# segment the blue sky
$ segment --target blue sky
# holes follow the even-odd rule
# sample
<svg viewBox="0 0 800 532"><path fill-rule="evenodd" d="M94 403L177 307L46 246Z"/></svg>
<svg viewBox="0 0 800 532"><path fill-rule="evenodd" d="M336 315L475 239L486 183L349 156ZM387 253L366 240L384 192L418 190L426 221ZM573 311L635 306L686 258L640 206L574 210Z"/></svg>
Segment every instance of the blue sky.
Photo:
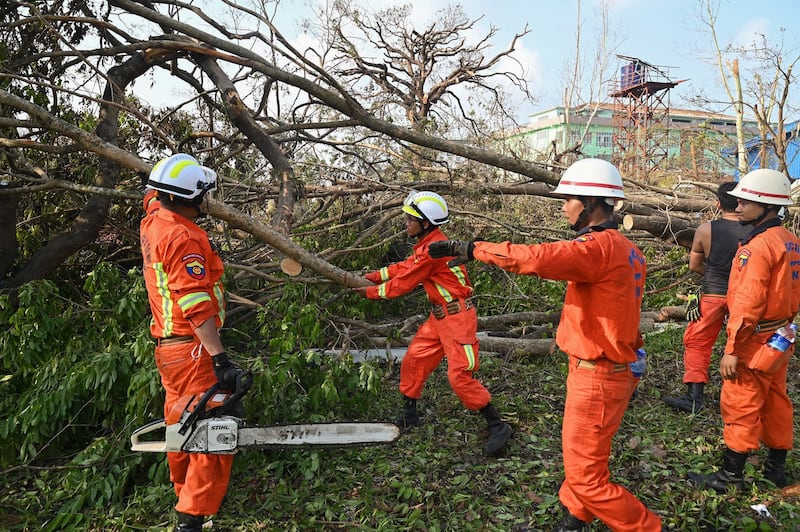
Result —
<svg viewBox="0 0 800 532"><path fill-rule="evenodd" d="M676 107L690 106L687 100L702 89L721 100L727 100L721 89L718 68L711 63L714 48L709 33L700 20L700 12L705 0L610 0L609 5L609 43L616 46L607 56L615 68L619 63L614 54L634 56L654 65L667 66L672 80L689 79L671 91L671 106ZM490 23L501 29L495 41L498 51L507 46L514 34L522 32L527 24L530 31L519 44L518 60L526 66L525 74L539 100L535 105L520 105L518 120L523 121L530 112L560 105L566 66L573 63L578 7L578 0L460 0L460 4L471 18L483 17L477 34L484 35ZM721 46L751 43L762 33L773 44L781 42L792 58L800 53L800 0L719 0L716 34ZM287 37L296 37L300 18L309 15L308 0L282 0L275 24ZM587 49L593 49L598 35L598 0L581 0L582 39ZM443 0L414 1L414 13L421 26L431 22L437 10L451 2ZM406 3L393 0L352 0L373 8Z"/></svg>

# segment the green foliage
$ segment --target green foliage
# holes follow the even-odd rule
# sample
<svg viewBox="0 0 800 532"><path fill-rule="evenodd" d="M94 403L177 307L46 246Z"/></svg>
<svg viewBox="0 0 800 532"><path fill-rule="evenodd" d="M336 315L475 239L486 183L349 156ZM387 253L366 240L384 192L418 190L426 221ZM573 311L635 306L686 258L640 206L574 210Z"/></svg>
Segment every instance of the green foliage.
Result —
<svg viewBox="0 0 800 532"><path fill-rule="evenodd" d="M84 284L87 300L83 306L78 306L64 298L58 286L48 281L29 283L20 291L18 307L12 309L5 297L0 304L3 322L8 324L0 341L3 368L11 376L3 384L4 392L0 401L0 448L0 464L26 463L36 457L45 457L63 451L62 446L78 449L93 437L95 431L112 428L122 414L116 404L125 404L130 377L143 370L131 351L131 331L142 331L145 302L141 282L136 282L136 272L124 273L107 266L92 273Z"/></svg>
<svg viewBox="0 0 800 532"><path fill-rule="evenodd" d="M648 263L648 267L643 308L648 309L656 309L671 305L681 305L685 303L676 297L677 293L686 293L693 286L688 266L686 250L678 246L665 249L661 247L643 247L642 251ZM652 265L663 265L657 269Z"/></svg>
<svg viewBox="0 0 800 532"><path fill-rule="evenodd" d="M470 263L469 270L470 277L478 299L481 315L495 315L516 312L552 310L556 312L560 312L566 290L566 282L543 279L534 276L510 274L500 269L480 263Z"/></svg>
<svg viewBox="0 0 800 532"><path fill-rule="evenodd" d="M0 299L0 317L7 325L0 339L0 485L0 528L12 530L121 530L171 527L174 501L164 456L128 451L129 431L160 415L163 394L153 362L147 324L149 316L140 273L103 265L95 269L79 287L42 281L24 286L17 307ZM395 445L356 449L246 452L237 456L229 495L214 522L222 530L423 530L508 531L521 524L540 531L554 527L561 512L557 494L562 475L560 437L566 365L563 353L528 358L482 353L479 378L492 392L497 409L515 429L507 454L498 458L484 458L480 450L487 431L481 417L466 410L451 391L443 364L431 375L419 406L426 424L405 434ZM685 481L687 471L713 471L720 458L722 426L718 410L712 407L695 416L678 415L662 403L662 396L682 392L682 326L647 335L648 370L614 440L611 475L660 515L670 530L791 530L800 525L800 500L765 485L760 474L763 452L754 454L746 470L750 490L737 496L694 491ZM329 314L348 308L355 317L387 308L351 295L293 284L256 315L254 331L235 331L250 343L230 345L234 359L257 374L245 404L249 423L257 424L356 419L390 419L399 408L396 366L375 362L356 364L345 348L332 349ZM563 283L537 284L521 275L510 289L505 278L471 263L470 272L483 291L510 294L503 307L536 310L522 297L529 292L544 306L562 297ZM797 361L791 361L789 389L799 387ZM706 394L719 396L720 380L714 372ZM773 517L758 516L749 506L766 503ZM798 463L791 452L787 464L790 477L798 477ZM407 304L424 306L421 296L409 295ZM606 530L596 521L589 530ZM662 286L656 271L653 287Z"/></svg>
<svg viewBox="0 0 800 532"><path fill-rule="evenodd" d="M357 418L367 413L369 404L364 395L375 395L380 387L380 370L372 363L356 364L348 353L332 355L320 353L320 347L326 344L320 319L321 309L313 297L300 293L303 287L287 287L281 299L259 313L260 333L267 340L268 352L252 362L252 367L259 375L252 394L261 398L254 407L265 406L260 422L317 421L346 417ZM276 314L282 318L276 320L272 318Z"/></svg>
<svg viewBox="0 0 800 532"><path fill-rule="evenodd" d="M86 512L94 508L110 518L117 513L129 516L125 506L132 493L146 501L152 498L144 486L168 486L168 470L163 456L128 451L130 430L162 415L163 393L153 359L153 344L149 337L149 310L140 270L124 271L103 263L88 274L81 288L45 281L29 283L20 290L18 304L13 307L6 296L0 299L0 320L7 324L0 339L0 466L5 472L0 488L14 496L13 512L26 526L51 530L90 529ZM300 287L297 293L288 292L272 309L284 317L277 321L265 312L259 321L264 340L240 348L267 354L250 358L231 353L242 364L257 373L256 382L246 401L251 422L268 423L363 418L371 413L370 404L382 386L382 369L374 363L355 364L348 353L330 357L310 348L325 344L317 306L308 302ZM299 453L275 462L270 471L296 470L303 478L314 478L321 467L320 455ZM162 512L170 511L161 496Z"/></svg>
<svg viewBox="0 0 800 532"><path fill-rule="evenodd" d="M84 507L103 507L123 501L131 478L145 461L141 456L131 456L127 450L127 426L131 419L145 419L158 396L152 395L151 381L157 378L149 358L145 357L143 346L146 336L146 299L140 275L136 270L127 272L105 265L92 272L82 286L83 302L74 302L71 288L46 281L28 283L20 290L18 304L12 307L6 295L0 301L0 320L7 325L0 339L0 358L6 377L0 385L0 466L17 468L35 464L63 464L51 471L46 466L33 481L38 489L19 493L20 499L41 507L42 515L54 516L48 529L57 530L82 524ZM48 492L47 498L37 495L39 489Z"/></svg>

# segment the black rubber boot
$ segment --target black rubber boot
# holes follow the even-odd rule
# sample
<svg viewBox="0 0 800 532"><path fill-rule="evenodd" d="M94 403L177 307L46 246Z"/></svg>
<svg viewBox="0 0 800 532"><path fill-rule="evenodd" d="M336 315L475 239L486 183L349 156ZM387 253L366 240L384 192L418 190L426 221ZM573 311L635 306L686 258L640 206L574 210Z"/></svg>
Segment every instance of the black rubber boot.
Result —
<svg viewBox="0 0 800 532"><path fill-rule="evenodd" d="M694 414L700 411L703 406L703 395L705 384L703 383L687 383L687 394L677 397L665 397L664 400L667 404L679 410Z"/></svg>
<svg viewBox="0 0 800 532"><path fill-rule="evenodd" d="M501 420L499 415L493 405L490 403L483 407L480 411L483 416L486 420L489 427L489 435L483 449L483 453L488 456L494 455L504 448L512 432L511 426Z"/></svg>
<svg viewBox="0 0 800 532"><path fill-rule="evenodd" d="M574 532L583 531L588 524L588 523L579 519L573 515L565 508L563 509L564 516L559 526L552 530L554 532Z"/></svg>
<svg viewBox="0 0 800 532"><path fill-rule="evenodd" d="M178 518L177 525L173 532L201 532L204 520L204 516L199 516L178 512Z"/></svg>
<svg viewBox="0 0 800 532"><path fill-rule="evenodd" d="M785 474L785 463L788 450L776 449L770 448L767 459L764 464L763 473L764 477L780 488L786 487L787 481Z"/></svg>
<svg viewBox="0 0 800 532"><path fill-rule="evenodd" d="M687 473L689 478L699 489L711 488L720 493L725 493L730 486L735 487L739 492L745 488L743 474L744 466L749 453L739 453L727 448L723 453L722 464L720 469L715 473L708 475L692 472Z"/></svg>
<svg viewBox="0 0 800 532"><path fill-rule="evenodd" d="M403 429L421 425L421 421L417 409L417 400L403 395L403 401L404 405L403 412L399 415L394 423Z"/></svg>

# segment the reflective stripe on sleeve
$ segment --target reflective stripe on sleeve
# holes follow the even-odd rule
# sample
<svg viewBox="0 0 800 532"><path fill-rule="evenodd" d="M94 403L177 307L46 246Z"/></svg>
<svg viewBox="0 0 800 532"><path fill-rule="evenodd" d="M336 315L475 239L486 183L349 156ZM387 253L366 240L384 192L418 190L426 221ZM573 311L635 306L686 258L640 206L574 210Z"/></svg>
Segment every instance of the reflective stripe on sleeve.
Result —
<svg viewBox="0 0 800 532"><path fill-rule="evenodd" d="M377 295L382 299L387 299L386 292L386 284L384 283L377 287Z"/></svg>
<svg viewBox="0 0 800 532"><path fill-rule="evenodd" d="M178 300L178 304L185 316L188 310L197 305L201 303L206 301L210 302L211 298L209 294L205 292L196 292L185 295Z"/></svg>

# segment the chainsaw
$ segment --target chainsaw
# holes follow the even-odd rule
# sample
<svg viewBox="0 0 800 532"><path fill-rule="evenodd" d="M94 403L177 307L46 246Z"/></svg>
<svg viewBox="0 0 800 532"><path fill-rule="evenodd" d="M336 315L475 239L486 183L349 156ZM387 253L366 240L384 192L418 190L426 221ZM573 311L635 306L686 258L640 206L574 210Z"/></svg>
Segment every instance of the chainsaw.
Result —
<svg viewBox="0 0 800 532"><path fill-rule="evenodd" d="M198 399L194 396L187 396L178 401L166 418L153 421L135 430L131 436L131 450L142 452L177 452L211 454L234 454L243 449L282 449L344 447L358 447L391 443L400 437L400 429L396 424L381 422L355 422L305 423L269 426L247 426L241 416L241 398L252 383L252 374L248 372L239 376L234 393L224 393L216 383ZM164 440L149 439L159 435L164 430Z"/></svg>

